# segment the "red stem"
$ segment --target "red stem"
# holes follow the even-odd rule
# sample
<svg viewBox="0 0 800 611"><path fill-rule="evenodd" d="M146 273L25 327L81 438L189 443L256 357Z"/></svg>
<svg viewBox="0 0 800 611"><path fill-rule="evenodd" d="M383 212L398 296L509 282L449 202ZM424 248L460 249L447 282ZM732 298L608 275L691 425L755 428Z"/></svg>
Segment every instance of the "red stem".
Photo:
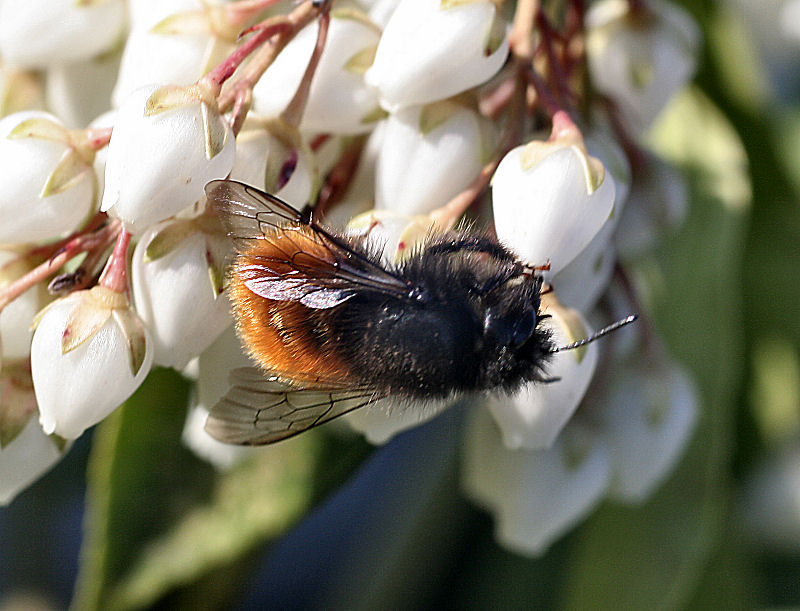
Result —
<svg viewBox="0 0 800 611"><path fill-rule="evenodd" d="M128 251L132 235L123 228L119 234L113 251L107 262L98 282L98 284L116 292L123 292L127 293L128 285Z"/></svg>

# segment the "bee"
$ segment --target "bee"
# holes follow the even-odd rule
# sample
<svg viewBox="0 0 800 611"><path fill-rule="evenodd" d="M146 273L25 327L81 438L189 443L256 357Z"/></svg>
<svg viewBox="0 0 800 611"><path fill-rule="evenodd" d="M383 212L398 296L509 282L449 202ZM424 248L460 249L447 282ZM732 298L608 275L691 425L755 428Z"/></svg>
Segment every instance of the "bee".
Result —
<svg viewBox="0 0 800 611"><path fill-rule="evenodd" d="M229 274L229 290L239 335L259 367L236 369L231 374L231 389L210 411L205 430L222 442L257 446L283 440L389 396L410 403L442 401L470 393L495 392L513 393L526 383L554 381L545 374L548 361L558 351L576 348L634 320L632 315L586 338L565 346L556 347L542 322L548 317L539 310L544 281L537 269L519 260L514 253L491 237L454 230L431 235L422 246L396 265L382 264L380 251L365 237L333 231L274 196L237 181L217 180L206 185L206 195L234 244L237 253Z"/></svg>

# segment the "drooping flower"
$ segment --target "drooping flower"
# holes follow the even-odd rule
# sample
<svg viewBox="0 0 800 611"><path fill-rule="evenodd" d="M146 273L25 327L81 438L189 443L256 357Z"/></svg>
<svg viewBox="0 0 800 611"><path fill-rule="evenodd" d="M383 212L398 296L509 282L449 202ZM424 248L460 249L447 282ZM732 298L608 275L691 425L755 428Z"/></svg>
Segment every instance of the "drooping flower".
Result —
<svg viewBox="0 0 800 611"><path fill-rule="evenodd" d="M509 48L505 33L505 24L494 3L487 0L462 1L422 0L403 0L393 12L380 39L373 64L365 74L366 82L379 90L383 107L392 112L406 106L425 104L450 97L485 82L499 70L508 56Z"/></svg>
<svg viewBox="0 0 800 611"><path fill-rule="evenodd" d="M232 170L235 154L235 140L230 125L220 114L214 94L202 85L188 86L145 87L134 92L119 109L116 116L106 161L105 184L101 209L122 220L131 233L141 233L150 225L166 219L191 206L204 196L204 185L211 180L225 177Z"/></svg>
<svg viewBox="0 0 800 611"><path fill-rule="evenodd" d="M46 434L55 433L67 439L76 439L88 428L106 417L133 393L149 372L153 358L153 349L148 332L137 315L131 308L125 295L99 285L91 289L76 292L49 305L38 317L31 347L31 368L42 428Z"/></svg>

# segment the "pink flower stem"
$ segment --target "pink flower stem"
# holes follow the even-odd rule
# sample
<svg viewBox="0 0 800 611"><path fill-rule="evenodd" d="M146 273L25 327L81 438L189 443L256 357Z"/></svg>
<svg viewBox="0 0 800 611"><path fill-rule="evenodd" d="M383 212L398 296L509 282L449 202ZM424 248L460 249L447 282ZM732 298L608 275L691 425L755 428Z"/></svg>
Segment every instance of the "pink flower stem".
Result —
<svg viewBox="0 0 800 611"><path fill-rule="evenodd" d="M262 26L258 26L255 34L239 47L217 66L204 76L201 81L218 88L229 78L250 54L275 35L291 27L284 16L271 19L269 23L265 22Z"/></svg>
<svg viewBox="0 0 800 611"><path fill-rule="evenodd" d="M222 83L254 49L268 39L268 44L264 44L253 56L243 69L234 86L223 89L218 98L219 107L221 112L226 112L240 100L246 100L246 96L242 95L243 90L252 88L281 51L296 34L319 14L320 10L311 1L307 0L296 8L288 15L271 18L254 27L263 32L264 27L268 29L273 25L277 28L269 37L262 37L257 34L261 39L257 45L252 45L241 56L235 66L230 66L224 69L217 67L203 79L211 78ZM232 54L236 55L239 49Z"/></svg>
<svg viewBox="0 0 800 611"><path fill-rule="evenodd" d="M29 272L0 290L0 311L13 300L60 269L63 265L76 256L84 252L91 252L97 249L105 249L121 228L119 221L112 221L98 231L87 231L72 237L62 243L54 251L52 246L46 247L51 249L52 255L45 261ZM32 251L31 255L41 254L43 248Z"/></svg>
<svg viewBox="0 0 800 611"><path fill-rule="evenodd" d="M107 262L98 282L98 284L116 292L127 292L128 288L128 251L132 235L122 228L117 236L117 240L112 253Z"/></svg>
<svg viewBox="0 0 800 611"><path fill-rule="evenodd" d="M327 38L330 21L330 16L329 12L330 2L326 1L322 6L319 18L319 26L314 50L304 73L300 84L293 97L281 115L282 119L291 125L298 126L302 117L308 98L312 81L320 60Z"/></svg>

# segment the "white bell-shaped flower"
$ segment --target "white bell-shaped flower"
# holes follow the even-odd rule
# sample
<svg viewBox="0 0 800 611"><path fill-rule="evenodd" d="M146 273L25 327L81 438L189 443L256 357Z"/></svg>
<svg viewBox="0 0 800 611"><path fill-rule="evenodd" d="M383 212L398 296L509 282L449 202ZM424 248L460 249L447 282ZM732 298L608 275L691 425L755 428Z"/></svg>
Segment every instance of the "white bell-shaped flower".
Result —
<svg viewBox="0 0 800 611"><path fill-rule="evenodd" d="M124 0L103 0L90 2L70 0L3 0L0 4L0 55L6 63L20 67L41 69L89 58L110 49L122 34L126 15Z"/></svg>
<svg viewBox="0 0 800 611"><path fill-rule="evenodd" d="M681 456L694 428L697 415L697 392L689 376L674 362L659 368L632 368L625 371L614 384L603 406L604 437L611 451L614 462L614 474L610 490L611 497L630 503L642 503L671 471Z"/></svg>
<svg viewBox="0 0 800 611"><path fill-rule="evenodd" d="M197 359L197 382L194 405L190 408L182 435L182 440L196 455L222 470L229 469L258 449L224 443L217 440L205 431L205 422L210 409L228 392L230 386L228 378L231 371L236 368L257 366L247 355L247 352L235 332L233 326L229 326Z"/></svg>
<svg viewBox="0 0 800 611"><path fill-rule="evenodd" d="M211 180L225 177L232 170L235 154L235 139L229 124L220 114L213 93L198 85L187 87L145 87L134 92L118 110L106 160L105 185L101 209L123 220L129 232L141 233L150 225L166 219L191 206L204 196L204 185Z"/></svg>
<svg viewBox="0 0 800 611"><path fill-rule="evenodd" d="M229 244L220 227L217 233L210 217L205 216L195 219L170 221L153 226L145 232L135 248L132 261L133 300L137 311L151 333L155 364L180 369L209 346L232 321L227 294L223 292L224 264Z"/></svg>
<svg viewBox="0 0 800 611"><path fill-rule="evenodd" d="M630 191L631 177L630 165L621 149L608 138L595 134L586 141L587 148L594 156L598 157L614 178L615 192L615 201L612 215L585 248L552 279L553 285L557 287L559 300L565 305L583 312L589 312L605 292L613 275L616 259L616 249L614 245L614 237Z"/></svg>
<svg viewBox="0 0 800 611"><path fill-rule="evenodd" d="M55 433L67 439L75 439L91 426L102 420L118 407L136 390L148 373L153 359L152 343L144 326L123 295L100 285L89 290L76 292L51 304L40 313L31 346L31 365L33 382L40 413L40 422L46 434Z"/></svg>
<svg viewBox="0 0 800 611"><path fill-rule="evenodd" d="M172 84L188 86L196 81L224 59L233 49L240 27L228 26L224 14L215 3L206 3L199 0L170 0L155 2L149 0L144 2L133 2L130 9L132 27L125 44L119 71L113 90L112 99L114 107L119 107L129 95L139 88L153 84Z"/></svg>
<svg viewBox="0 0 800 611"><path fill-rule="evenodd" d="M300 127L305 132L319 132L341 134L365 133L374 127L376 121L382 117L376 93L364 81L364 72L371 65L381 32L365 15L349 9L331 11L331 19L325 47L311 85ZM276 117L284 110L298 88L316 43L318 23L314 22L305 27L284 49L253 88L253 108L265 116Z"/></svg>
<svg viewBox="0 0 800 611"><path fill-rule="evenodd" d="M462 486L468 496L491 512L496 520L496 539L504 546L524 555L535 556L543 554L551 544L586 516L604 496L612 473L610 455L601 438L579 425L570 424L553 446L545 450L511 450L506 447L494 423L484 410L478 408L467 430L462 475Z"/></svg>
<svg viewBox="0 0 800 611"><path fill-rule="evenodd" d="M298 208L302 208L311 201L318 181L317 169L313 153L301 140L298 133L292 133L289 127L276 120L264 120L248 115L243 128L236 137L236 158L229 178L249 184L275 195Z"/></svg>
<svg viewBox="0 0 800 611"><path fill-rule="evenodd" d="M30 348L32 333L30 326L36 314L47 301L47 293L45 288L41 283L32 287L0 310L0 354L3 362L27 358L30 353ZM30 262L19 258L17 253L6 251L0 251L0 289L17 279L32 269Z"/></svg>
<svg viewBox="0 0 800 611"><path fill-rule="evenodd" d="M555 381L529 383L521 388L515 395L490 397L489 408L502 432L505 445L510 449L525 448L529 449L550 448L577 408L587 389L594 373L598 358L598 347L595 342L577 349L562 351L552 355L546 367L546 375ZM566 309L547 296L543 301L544 312L552 317L541 323L553 333L551 342L556 346L562 346L589 336L591 331L579 311Z"/></svg>
<svg viewBox="0 0 800 611"><path fill-rule="evenodd" d="M395 112L387 119L376 169L376 208L390 209L403 214L426 214L443 205L464 189L477 177L488 158L493 144L488 125L473 111L448 100L422 107L416 106Z"/></svg>
<svg viewBox="0 0 800 611"><path fill-rule="evenodd" d="M598 159L587 154L579 131L564 113L557 113L553 120L553 134L548 142L534 141L510 151L500 162L492 181L492 195L495 226L498 238L525 260L535 265L551 264L547 277L557 274L577 256L597 234L613 213L616 193L613 179Z"/></svg>
<svg viewBox="0 0 800 611"><path fill-rule="evenodd" d="M398 213L391 210L372 210L353 218L345 229L349 234L365 237L375 250L381 253L381 257L385 265L393 265L399 262L430 236L433 229L433 222L428 216L415 216Z"/></svg>
<svg viewBox="0 0 800 611"><path fill-rule="evenodd" d="M62 126L55 116L39 111L24 111L0 119L0 233L0 244L34 242L55 238L73 231L86 219L94 203L95 179L92 164L94 153L77 141L75 135Z"/></svg>
<svg viewBox="0 0 800 611"><path fill-rule="evenodd" d="M688 14L673 3L651 0L632 9L632 4L626 0L603 0L592 5L587 12L585 22L587 30L586 48L590 75L596 89L617 101L623 118L636 132L646 129L674 94L687 83L695 71L697 50L700 37L699 28Z"/></svg>
<svg viewBox="0 0 800 611"><path fill-rule="evenodd" d="M7 444L0 446L0 506L9 504L16 496L46 473L62 458L69 448L70 444L45 434L35 416L29 419L27 424L17 436Z"/></svg>
<svg viewBox="0 0 800 611"><path fill-rule="evenodd" d="M509 48L505 33L506 25L493 2L480 0L468 2L447 0L403 0L392 13L379 42L374 62L365 75L367 83L379 89L382 107L393 112L404 106L425 104L450 97L483 83L499 71L508 56Z"/></svg>

